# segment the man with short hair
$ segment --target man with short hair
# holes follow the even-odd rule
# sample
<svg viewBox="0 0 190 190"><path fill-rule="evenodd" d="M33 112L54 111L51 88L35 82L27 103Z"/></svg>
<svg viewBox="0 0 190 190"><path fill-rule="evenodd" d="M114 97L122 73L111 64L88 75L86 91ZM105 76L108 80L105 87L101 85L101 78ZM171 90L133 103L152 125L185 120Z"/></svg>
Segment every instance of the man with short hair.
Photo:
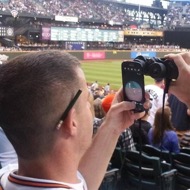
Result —
<svg viewBox="0 0 190 190"><path fill-rule="evenodd" d="M40 190L44 189L48 190L53 189L97 190L105 174L108 164L121 132L133 124L135 119L139 119L139 114L129 111L135 108L134 102L125 102L122 98L122 90L119 91L114 99L111 107L101 127L92 142L93 122L89 101L89 92L87 88L84 74L77 59L69 54L59 51L44 51L26 54L15 58L11 60L6 64L2 65L0 69L0 125L15 149L18 156L18 168L12 171L10 167L0 170L0 185L5 190Z"/></svg>

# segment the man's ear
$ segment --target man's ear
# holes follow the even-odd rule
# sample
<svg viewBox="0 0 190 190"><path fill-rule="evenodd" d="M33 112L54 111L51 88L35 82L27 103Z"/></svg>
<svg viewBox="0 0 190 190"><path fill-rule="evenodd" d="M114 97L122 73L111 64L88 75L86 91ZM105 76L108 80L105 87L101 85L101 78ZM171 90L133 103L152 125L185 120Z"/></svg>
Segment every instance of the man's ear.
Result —
<svg viewBox="0 0 190 190"><path fill-rule="evenodd" d="M60 130L62 130L63 134L67 136L67 137L71 136L75 136L77 132L78 127L77 129L76 111L73 107L69 112L67 116L64 121L63 121L61 125Z"/></svg>
<svg viewBox="0 0 190 190"><path fill-rule="evenodd" d="M188 108L187 111L187 115L190 116L190 108Z"/></svg>

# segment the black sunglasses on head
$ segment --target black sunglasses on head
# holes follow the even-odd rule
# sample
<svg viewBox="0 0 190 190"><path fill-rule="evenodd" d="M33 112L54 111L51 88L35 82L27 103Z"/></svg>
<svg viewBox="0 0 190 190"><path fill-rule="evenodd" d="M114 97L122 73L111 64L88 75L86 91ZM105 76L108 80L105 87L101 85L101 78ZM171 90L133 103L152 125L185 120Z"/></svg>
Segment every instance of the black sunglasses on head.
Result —
<svg viewBox="0 0 190 190"><path fill-rule="evenodd" d="M66 118L69 112L72 108L76 102L82 92L82 90L78 90L76 94L70 102L62 115L59 121L58 125L60 125Z"/></svg>

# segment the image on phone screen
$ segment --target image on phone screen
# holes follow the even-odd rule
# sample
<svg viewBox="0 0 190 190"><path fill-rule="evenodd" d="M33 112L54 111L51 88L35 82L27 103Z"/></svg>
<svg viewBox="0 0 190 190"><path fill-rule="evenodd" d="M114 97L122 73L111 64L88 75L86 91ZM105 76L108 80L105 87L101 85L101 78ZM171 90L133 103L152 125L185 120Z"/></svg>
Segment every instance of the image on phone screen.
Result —
<svg viewBox="0 0 190 190"><path fill-rule="evenodd" d="M140 102L143 98L143 96L142 98L143 92L141 86L136 82L134 81L130 81L126 83L125 87L124 91L125 89L125 93L128 99L134 101Z"/></svg>

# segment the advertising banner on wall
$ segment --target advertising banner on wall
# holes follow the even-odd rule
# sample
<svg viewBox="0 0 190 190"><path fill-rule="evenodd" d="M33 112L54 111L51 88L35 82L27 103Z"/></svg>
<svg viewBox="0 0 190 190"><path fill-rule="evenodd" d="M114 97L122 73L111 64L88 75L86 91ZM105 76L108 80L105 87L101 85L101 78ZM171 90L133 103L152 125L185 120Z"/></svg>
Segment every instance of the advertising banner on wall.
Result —
<svg viewBox="0 0 190 190"><path fill-rule="evenodd" d="M42 40L50 40L51 38L51 27L42 27Z"/></svg>
<svg viewBox="0 0 190 190"><path fill-rule="evenodd" d="M131 52L131 58L133 59L140 55L147 57L156 57L156 52L150 52L152 51L148 52L150 51L145 52L147 51L140 52L142 51L134 51L136 52Z"/></svg>
<svg viewBox="0 0 190 190"><path fill-rule="evenodd" d="M78 22L78 17L68 16L64 16L56 15L55 18L56 21L71 22Z"/></svg>
<svg viewBox="0 0 190 190"><path fill-rule="evenodd" d="M105 52L84 52L83 59L86 60L98 60L105 59Z"/></svg>
<svg viewBox="0 0 190 190"><path fill-rule="evenodd" d="M66 50L84 50L86 45L86 43L84 42L66 42L65 45Z"/></svg>

